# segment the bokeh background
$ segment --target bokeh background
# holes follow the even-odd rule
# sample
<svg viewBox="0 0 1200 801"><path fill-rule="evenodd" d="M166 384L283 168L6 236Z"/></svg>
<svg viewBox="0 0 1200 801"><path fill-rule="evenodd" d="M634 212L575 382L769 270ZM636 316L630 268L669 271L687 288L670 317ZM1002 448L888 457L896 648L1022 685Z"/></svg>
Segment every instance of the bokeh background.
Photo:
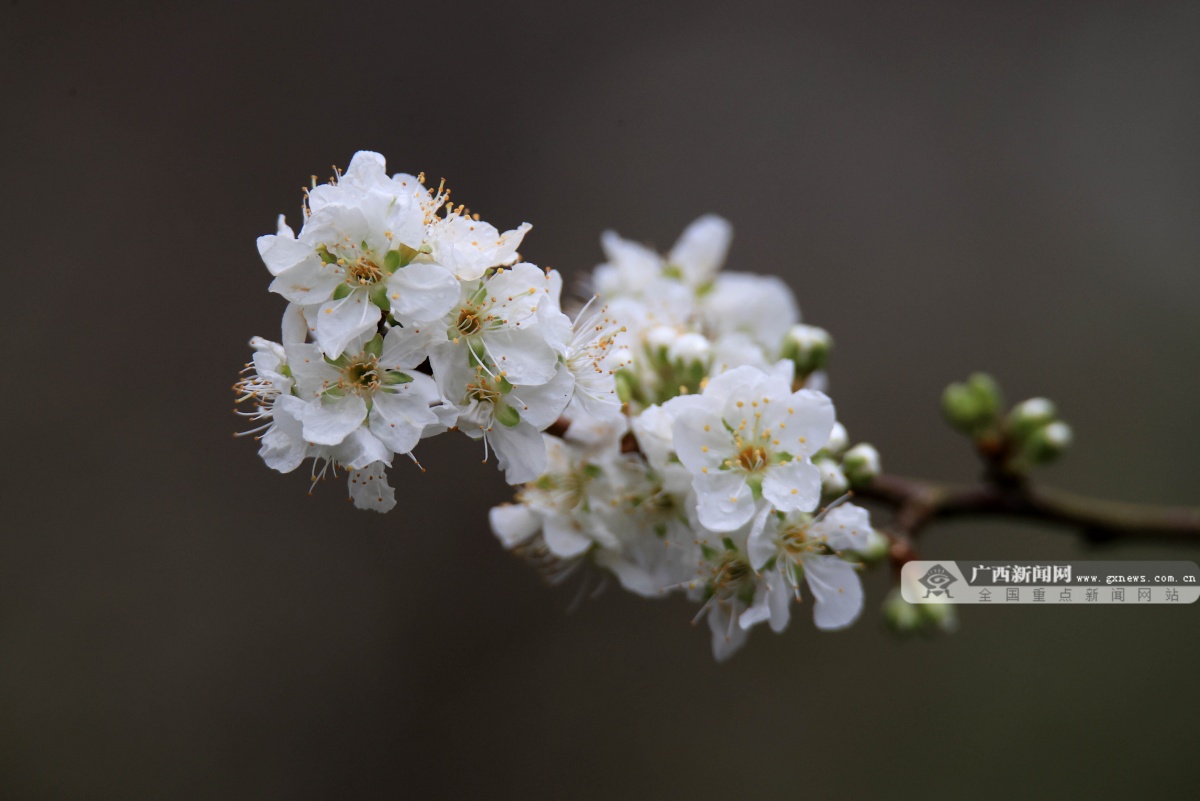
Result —
<svg viewBox="0 0 1200 801"><path fill-rule="evenodd" d="M448 177L458 199L502 227L534 222L522 254L577 279L600 259L597 235L606 227L665 248L692 217L715 210L737 226L730 267L785 276L808 319L835 334L834 399L853 436L876 443L891 471L963 480L976 470L968 448L938 418L940 388L978 368L994 372L1013 399L1044 393L1059 402L1079 443L1045 480L1112 498L1200 503L1200 7L1193 3L412 3L47 3L5 0L2 9L4 223L8 288L0 323L6 353L0 553L0 797L17 799L640 798L1144 798L1194 791L1200 608L966 609L955 637L900 643L879 628L887 571L871 574L865 617L848 633L819 634L801 612L783 637L760 630L730 663L716 666L685 602L647 602L614 590L568 615L575 587L550 588L492 540L484 513L509 491L466 438L442 437L418 449L428 473L397 463L398 509L383 517L350 509L340 482L306 497L306 477L270 473L236 431L230 389L253 334L275 335L281 310L253 244L281 212L298 215L301 185L364 148L384 152L395 169ZM1131 544L1091 550L1064 532L1008 523L945 526L927 532L922 553L945 558L1191 558L1197 550Z"/></svg>

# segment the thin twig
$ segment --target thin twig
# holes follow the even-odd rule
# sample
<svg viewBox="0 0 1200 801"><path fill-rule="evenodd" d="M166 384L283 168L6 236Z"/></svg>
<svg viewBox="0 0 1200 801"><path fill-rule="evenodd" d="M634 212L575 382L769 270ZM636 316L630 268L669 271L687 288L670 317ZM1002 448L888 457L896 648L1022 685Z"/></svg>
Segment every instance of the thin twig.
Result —
<svg viewBox="0 0 1200 801"><path fill-rule="evenodd" d="M1115 539L1200 544L1200 507L1159 506L1118 502L1084 496L1049 487L1042 487L1022 482L1009 485L986 484L962 486L885 474L877 477L868 485L855 490L856 496L880 502L895 509L894 527L912 539L927 525L935 521L964 517L1003 517L1031 519L1073 528L1092 542L1107 542Z"/></svg>

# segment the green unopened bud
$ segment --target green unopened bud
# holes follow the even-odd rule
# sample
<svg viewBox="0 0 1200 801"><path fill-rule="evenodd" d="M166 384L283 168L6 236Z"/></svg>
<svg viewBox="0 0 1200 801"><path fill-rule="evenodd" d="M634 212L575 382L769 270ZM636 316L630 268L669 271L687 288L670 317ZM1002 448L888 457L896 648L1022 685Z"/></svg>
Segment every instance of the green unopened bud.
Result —
<svg viewBox="0 0 1200 801"><path fill-rule="evenodd" d="M784 337L781 347L781 358L793 361L796 367L797 377L805 376L824 368L827 364L833 344L832 339L828 332L818 327L799 324L792 326Z"/></svg>
<svg viewBox="0 0 1200 801"><path fill-rule="evenodd" d="M885 600L882 608L884 621L888 628L899 634L906 635L919 631L922 626L922 616L917 605L911 604L904 600L898 588L891 591Z"/></svg>
<svg viewBox="0 0 1200 801"><path fill-rule="evenodd" d="M880 456L877 450L871 445L867 443L860 443L847 451L843 458L843 470L851 486L860 486L869 482L881 472Z"/></svg>
<svg viewBox="0 0 1200 801"><path fill-rule="evenodd" d="M1046 464L1053 461L1063 454L1072 442L1073 436L1071 428L1065 422L1057 421L1037 429L1025 440L1023 450L1029 460L1035 464Z"/></svg>
<svg viewBox="0 0 1200 801"><path fill-rule="evenodd" d="M928 630L949 634L957 630L958 626L958 619L956 607L948 603L939 602L935 603L924 603L916 605L920 611L922 619Z"/></svg>
<svg viewBox="0 0 1200 801"><path fill-rule="evenodd" d="M883 605L884 621L890 629L901 635L951 633L957 629L957 614L953 605L945 603L929 603L911 604L904 600L899 589L895 588L889 594Z"/></svg>
<svg viewBox="0 0 1200 801"><path fill-rule="evenodd" d="M1030 436L1033 432L1055 421L1057 417L1057 411L1055 405L1046 398L1031 398L1016 405L1010 412L1008 418L1009 431L1017 440L1023 440Z"/></svg>
<svg viewBox="0 0 1200 801"><path fill-rule="evenodd" d="M970 435L975 436L994 426L1001 403L1001 394L998 385L989 375L982 373L975 373L964 383L954 383L949 385L943 393L942 403L945 416L954 427Z"/></svg>

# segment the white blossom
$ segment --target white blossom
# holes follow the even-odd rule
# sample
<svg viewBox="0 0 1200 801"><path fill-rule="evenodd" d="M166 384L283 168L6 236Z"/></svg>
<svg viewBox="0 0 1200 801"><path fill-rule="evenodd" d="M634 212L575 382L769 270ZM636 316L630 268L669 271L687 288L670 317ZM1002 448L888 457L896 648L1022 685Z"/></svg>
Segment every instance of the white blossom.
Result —
<svg viewBox="0 0 1200 801"><path fill-rule="evenodd" d="M842 551L861 551L868 547L872 533L867 511L851 504L841 504L816 517L802 512L785 513L765 509L754 522L747 544L751 567L763 575L771 600L744 621L749 626L761 620L769 620L774 630L780 631L787 625L787 605L779 602L776 593L801 599L801 579L806 582L814 600L813 611L814 621L819 629L839 629L850 625L860 613L863 603L863 589L855 564L841 557Z"/></svg>
<svg viewBox="0 0 1200 801"><path fill-rule="evenodd" d="M296 233L280 216L276 233L258 239L259 254L274 278L270 290L286 299L279 343L255 337L252 358L236 388L239 412L250 421L264 463L285 473L310 460L313 481L345 470L349 496L357 507L386 512L398 504L387 475L396 454L413 455L418 442L455 429L483 442L485 463L493 452L516 496L488 513L491 529L502 546L527 557L558 581L585 564L613 576L624 590L652 598L683 590L707 619L715 658L726 660L761 622L780 632L788 624L791 602L810 594L815 624L824 630L846 627L859 615L864 599L856 565L881 547L865 510L838 500L817 515L822 496L837 497L879 470L878 454L868 445L853 448L823 389L831 337L821 329L802 324L791 288L773 276L724 271L733 231L725 219L707 214L690 223L666 254L607 230L600 239L605 259L583 283L594 293L585 304L564 296L562 275L521 260L518 252L530 224L502 231L451 200L444 183L431 190L422 175L388 174L382 155L362 150L342 175L307 192L304 223ZM1066 442L1070 431L1050 425L1045 436Z"/></svg>
<svg viewBox="0 0 1200 801"><path fill-rule="evenodd" d="M681 462L692 473L700 523L715 531L731 531L747 523L754 515L758 497L785 511L811 511L820 500L821 475L810 459L828 440L834 421L833 405L825 395L809 390L792 391L783 380L752 367L738 367L708 381L702 396L686 398L687 406L678 416L674 426L675 449Z"/></svg>

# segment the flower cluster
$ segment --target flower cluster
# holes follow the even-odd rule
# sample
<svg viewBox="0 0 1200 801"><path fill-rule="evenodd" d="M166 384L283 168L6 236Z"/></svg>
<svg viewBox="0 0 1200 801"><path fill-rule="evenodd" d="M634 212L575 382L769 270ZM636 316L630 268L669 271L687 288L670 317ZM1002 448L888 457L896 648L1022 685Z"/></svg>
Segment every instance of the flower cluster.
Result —
<svg viewBox="0 0 1200 801"><path fill-rule="evenodd" d="M410 456L421 439L454 429L485 442L512 484L532 480L544 472L547 462L541 431L556 421L573 397L577 372L595 395L604 392L593 366L603 348L594 337L575 333L560 307L561 277L519 260L517 249L530 225L503 232L450 202L447 189L429 190L420 176L387 174L382 156L360 151L343 174L307 192L303 226L296 234L280 216L277 233L259 238L259 253L274 279L269 288L288 301L280 343L254 338L254 357L236 388L262 444L259 454L270 467L287 473L311 458L314 481L332 469L348 472L351 497L359 507L387 511L396 504L385 474L397 454Z"/></svg>
<svg viewBox="0 0 1200 801"><path fill-rule="evenodd" d="M808 597L819 629L838 629L855 621L864 600L857 568L880 549L866 511L845 501L847 490L878 473L879 456L868 444L852 447L823 388L831 343L826 331L802 324L790 289L776 277L722 271L731 239L730 223L713 215L695 221L666 256L608 231L601 239L606 259L590 276L590 299L564 314L560 274L521 261L517 251L529 224L502 233L411 174L388 175L380 155L360 151L342 175L307 192L302 228L295 233L280 216L277 233L259 238L259 253L274 279L269 288L288 302L279 343L255 337L253 358L235 389L268 466L285 473L311 459L313 480L344 469L355 505L386 512L396 504L385 474L397 454L411 457L421 439L456 429L481 441L518 490L514 502L491 510L491 527L504 546L538 561L556 579L586 564L613 574L624 588L650 598L685 591L708 619L718 660L732 654L758 622L780 631L788 624L791 602Z"/></svg>
<svg viewBox="0 0 1200 801"><path fill-rule="evenodd" d="M731 226L722 218L706 216L691 224L666 256L608 231L601 239L607 261L594 270L591 285L605 325L620 324L605 353L594 359L599 375L614 375L620 407L574 404L568 411L569 426L559 435L544 435L549 460L546 472L520 489L514 502L491 510L492 528L505 546L537 558L559 577L588 562L614 574L625 589L652 598L680 589L700 604L699 616L707 616L717 659L733 654L755 624L766 622L778 632L788 624L791 601L809 597L817 627L834 630L851 624L862 610L863 592L857 568L881 548L865 510L844 501L847 489L878 472L878 455L868 444L851 448L830 399L821 390L831 342L826 331L800 324L798 308L790 289L775 277L721 271L731 240Z"/></svg>

